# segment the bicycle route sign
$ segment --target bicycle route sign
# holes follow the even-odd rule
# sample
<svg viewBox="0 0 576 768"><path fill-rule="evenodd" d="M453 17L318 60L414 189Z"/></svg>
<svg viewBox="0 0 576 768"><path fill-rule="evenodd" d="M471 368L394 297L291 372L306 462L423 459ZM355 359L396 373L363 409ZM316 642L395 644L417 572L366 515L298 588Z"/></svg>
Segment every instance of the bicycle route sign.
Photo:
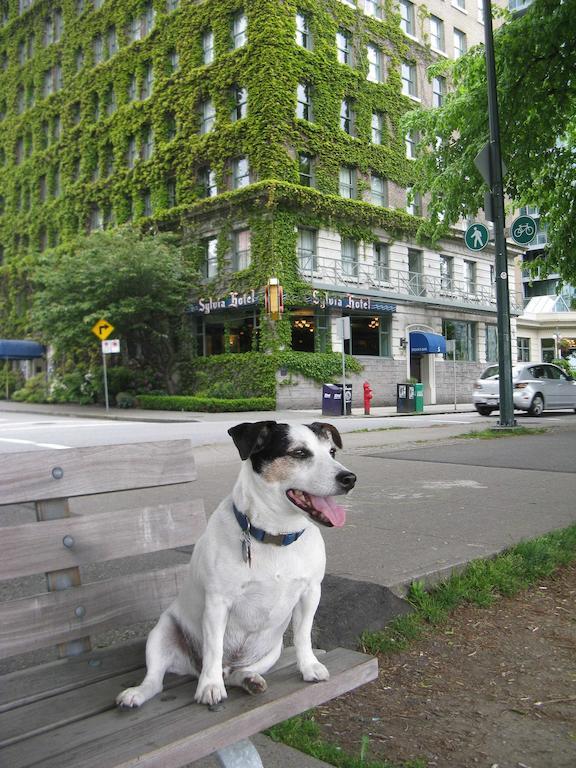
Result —
<svg viewBox="0 0 576 768"><path fill-rule="evenodd" d="M479 251L484 249L488 243L489 239L489 230L483 223L474 223L468 227L465 233L465 243L467 248L473 251Z"/></svg>
<svg viewBox="0 0 576 768"><path fill-rule="evenodd" d="M535 220L531 217L526 215L521 215L513 221L510 229L510 233L513 240L520 245L527 245L532 242L536 235L537 227Z"/></svg>

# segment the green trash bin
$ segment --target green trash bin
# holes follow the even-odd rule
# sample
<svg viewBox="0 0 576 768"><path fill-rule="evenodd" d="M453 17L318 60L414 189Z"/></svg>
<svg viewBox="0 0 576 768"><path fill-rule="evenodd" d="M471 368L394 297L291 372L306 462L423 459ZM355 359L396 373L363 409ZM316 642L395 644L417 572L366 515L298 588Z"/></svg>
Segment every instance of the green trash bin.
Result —
<svg viewBox="0 0 576 768"><path fill-rule="evenodd" d="M417 383L414 385L415 391L415 407L414 412L418 414L422 414L424 410L424 400L423 383Z"/></svg>

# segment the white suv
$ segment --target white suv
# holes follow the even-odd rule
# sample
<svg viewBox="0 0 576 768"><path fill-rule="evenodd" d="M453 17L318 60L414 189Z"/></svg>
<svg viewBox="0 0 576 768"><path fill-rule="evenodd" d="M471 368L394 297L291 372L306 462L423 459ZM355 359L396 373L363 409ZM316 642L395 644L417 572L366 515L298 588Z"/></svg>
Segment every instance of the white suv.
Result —
<svg viewBox="0 0 576 768"><path fill-rule="evenodd" d="M556 365L536 362L526 362L515 365L512 370L513 388L513 401L515 409L527 411L531 416L541 416L544 410L559 409L576 409L576 381ZM499 365L491 365L485 369L474 386L473 403L479 414L487 416L499 408Z"/></svg>

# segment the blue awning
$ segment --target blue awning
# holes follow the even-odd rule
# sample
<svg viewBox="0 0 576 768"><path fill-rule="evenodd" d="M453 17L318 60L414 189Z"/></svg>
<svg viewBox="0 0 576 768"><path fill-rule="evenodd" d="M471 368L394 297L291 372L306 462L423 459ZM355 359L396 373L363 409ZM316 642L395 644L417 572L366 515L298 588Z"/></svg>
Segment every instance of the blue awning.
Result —
<svg viewBox="0 0 576 768"><path fill-rule="evenodd" d="M410 349L411 354L427 354L446 353L446 339L443 335L422 331L413 331L409 333Z"/></svg>
<svg viewBox="0 0 576 768"><path fill-rule="evenodd" d="M4 340L0 339L0 360L16 360L20 359L25 360L43 357L45 353L44 346L34 341L24 340Z"/></svg>

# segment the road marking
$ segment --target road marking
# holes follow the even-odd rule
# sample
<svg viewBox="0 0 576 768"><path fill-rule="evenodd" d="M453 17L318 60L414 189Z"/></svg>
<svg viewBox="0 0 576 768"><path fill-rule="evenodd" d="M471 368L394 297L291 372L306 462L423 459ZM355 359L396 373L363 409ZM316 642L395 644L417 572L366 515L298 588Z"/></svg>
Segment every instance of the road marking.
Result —
<svg viewBox="0 0 576 768"><path fill-rule="evenodd" d="M66 449L72 446L58 444L46 443L40 443L35 441L19 439L0 438L0 442L5 443L19 444L26 445L31 445L42 448L61 449Z"/></svg>
<svg viewBox="0 0 576 768"><path fill-rule="evenodd" d="M59 422L18 422L11 424L0 424L0 429L2 432L21 431L45 429L55 429L59 430L68 429L93 428L97 426L125 426L126 422L106 422L96 421L87 423L83 421L77 423L75 422L63 424Z"/></svg>

